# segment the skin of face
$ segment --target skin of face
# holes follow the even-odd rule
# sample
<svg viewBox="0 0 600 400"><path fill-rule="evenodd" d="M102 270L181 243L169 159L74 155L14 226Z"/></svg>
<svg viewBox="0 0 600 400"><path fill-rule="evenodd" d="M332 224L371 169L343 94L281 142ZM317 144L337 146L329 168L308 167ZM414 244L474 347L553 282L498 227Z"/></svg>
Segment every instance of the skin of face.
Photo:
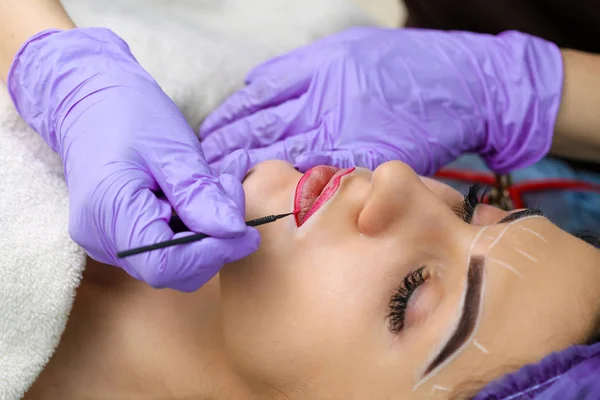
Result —
<svg viewBox="0 0 600 400"><path fill-rule="evenodd" d="M462 382L481 379L488 381L578 341L588 334L597 311L600 292L600 259L598 250L565 232L543 217L526 218L510 224L495 224L509 213L484 204L477 207L471 225L463 221L454 211L464 197L443 183L418 176L402 162L387 162L373 172L360 168L343 177L338 192L299 229L291 217L261 227L261 248L250 257L226 266L221 272L221 323L225 350L234 367L250 386L272 398L311 399L399 399L444 398ZM257 165L245 179L247 219L292 211L295 188L302 174L283 161L268 161ZM423 372L449 337L461 313L470 256L484 259L482 303L475 332L445 365L424 378ZM409 302L404 329L397 333L389 331L389 300L406 275L424 265L428 280L416 290Z"/></svg>

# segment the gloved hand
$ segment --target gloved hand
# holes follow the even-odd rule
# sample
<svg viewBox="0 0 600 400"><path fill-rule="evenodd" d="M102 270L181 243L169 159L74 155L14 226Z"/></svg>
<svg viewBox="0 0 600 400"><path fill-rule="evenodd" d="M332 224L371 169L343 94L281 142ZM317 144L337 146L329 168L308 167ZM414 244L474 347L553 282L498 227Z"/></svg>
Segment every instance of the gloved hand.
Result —
<svg viewBox="0 0 600 400"><path fill-rule="evenodd" d="M561 96L563 67L561 53L555 45L538 38L515 32L507 32L496 36L470 33L404 29L354 28L269 61L252 70L246 80L247 86L233 95L206 119L200 130L207 161L216 165L224 155L238 148L248 149L253 163L270 158L287 159L302 171L320 163L341 167L358 166L373 168L387 160L398 159L410 164L419 174L430 175L465 152L478 152L492 169L503 172L533 164L549 151Z"/></svg>
<svg viewBox="0 0 600 400"><path fill-rule="evenodd" d="M70 235L96 260L121 267L134 277L145 281L155 287L168 287L184 291L194 291L214 276L224 264L247 256L259 247L259 235L255 229L246 227L244 220L244 194L239 179L229 174L215 176L203 156L199 140L176 106L135 59L125 42L108 29L91 28L66 31L53 30L42 32L29 39L16 56L8 78L9 91L20 114L62 158L70 199ZM166 240L189 233L174 234L168 225L172 212L171 204L190 230L215 236L196 243L177 246L120 259L116 258L116 252ZM160 190L165 193L167 200L154 196Z"/></svg>

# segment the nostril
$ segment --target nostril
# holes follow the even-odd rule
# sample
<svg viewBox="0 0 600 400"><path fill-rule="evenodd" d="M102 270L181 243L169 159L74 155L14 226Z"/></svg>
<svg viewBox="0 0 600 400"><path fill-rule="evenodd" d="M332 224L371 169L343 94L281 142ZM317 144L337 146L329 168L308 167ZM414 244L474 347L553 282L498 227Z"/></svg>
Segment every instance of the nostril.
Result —
<svg viewBox="0 0 600 400"><path fill-rule="evenodd" d="M383 198L374 195L370 197L359 215L357 224L359 232L364 235L370 237L376 237L384 234L393 224L397 219L397 215L399 207L400 206L391 204Z"/></svg>
<svg viewBox="0 0 600 400"><path fill-rule="evenodd" d="M358 230L366 236L379 236L396 229L396 225L406 223L407 218L418 218L419 209L423 207L421 201L427 201L426 196L427 189L418 176L407 164L399 161L393 161L382 164L374 171L371 180L371 193L358 219Z"/></svg>

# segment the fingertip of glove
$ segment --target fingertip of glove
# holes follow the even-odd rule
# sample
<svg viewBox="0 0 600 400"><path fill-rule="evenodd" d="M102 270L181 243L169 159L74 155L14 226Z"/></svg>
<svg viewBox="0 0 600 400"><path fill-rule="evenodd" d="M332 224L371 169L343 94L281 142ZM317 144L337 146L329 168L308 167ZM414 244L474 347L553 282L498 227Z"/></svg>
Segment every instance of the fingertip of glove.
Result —
<svg viewBox="0 0 600 400"><path fill-rule="evenodd" d="M261 240L260 233L256 228L250 227L246 227L245 234L239 238L231 239L231 248L233 251L227 253L224 258L224 263L230 263L246 257L258 250Z"/></svg>
<svg viewBox="0 0 600 400"><path fill-rule="evenodd" d="M247 151L243 149L239 149L224 158L219 164L217 168L218 173L223 174L228 174L233 176L240 182L243 180L247 173L250 168L250 157Z"/></svg>
<svg viewBox="0 0 600 400"><path fill-rule="evenodd" d="M210 235L221 238L233 238L240 237L245 232L247 227L244 220L244 210L236 205L234 201L229 198L226 199L229 201L218 204L213 208L214 212L214 218L210 228Z"/></svg>
<svg viewBox="0 0 600 400"><path fill-rule="evenodd" d="M213 278L222 268L225 264L237 261L248 256L256 251L260 244L260 233L254 228L246 226L242 237L226 239L209 238L201 241L163 249L150 253L137 262L143 261L145 265L141 274L136 278L145 282L150 286L157 289L169 288L184 292L192 292L197 290ZM179 233L172 237L176 238L185 236L191 233Z"/></svg>
<svg viewBox="0 0 600 400"><path fill-rule="evenodd" d="M245 194L242 185L240 181L236 176L228 174L223 174L219 176L219 180L224 191L228 198L232 200L240 214L243 216L245 213Z"/></svg>
<svg viewBox="0 0 600 400"><path fill-rule="evenodd" d="M192 293L196 291L202 287L216 275L218 271L213 275L209 276L202 274L190 277L187 277L178 282L172 284L170 287L175 290L185 293Z"/></svg>
<svg viewBox="0 0 600 400"><path fill-rule="evenodd" d="M163 249L157 250L147 260L141 279L155 289L169 288L184 292L192 292L198 289L216 275L222 266L222 263L218 263L217 258L214 254L207 254L202 245L202 241L191 243L183 244ZM173 239L187 236L191 234L190 231L174 234Z"/></svg>
<svg viewBox="0 0 600 400"><path fill-rule="evenodd" d="M204 233L210 236L225 238L238 237L244 233L246 227L244 219L244 196L241 184L232 175L224 174L216 178L202 179L191 185L189 189L180 196L181 200L174 204L177 213L186 226L192 231Z"/></svg>

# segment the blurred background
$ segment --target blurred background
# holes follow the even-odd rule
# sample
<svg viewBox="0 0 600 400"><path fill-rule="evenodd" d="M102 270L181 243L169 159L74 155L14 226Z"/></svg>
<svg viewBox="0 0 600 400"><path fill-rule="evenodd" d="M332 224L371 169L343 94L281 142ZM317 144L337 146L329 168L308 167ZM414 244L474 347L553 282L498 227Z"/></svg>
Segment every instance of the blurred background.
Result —
<svg viewBox="0 0 600 400"><path fill-rule="evenodd" d="M397 27L405 23L404 22L406 17L406 11L404 7L404 3L400 0L349 0L356 3L364 9L369 14L377 20L382 26L389 27Z"/></svg>

